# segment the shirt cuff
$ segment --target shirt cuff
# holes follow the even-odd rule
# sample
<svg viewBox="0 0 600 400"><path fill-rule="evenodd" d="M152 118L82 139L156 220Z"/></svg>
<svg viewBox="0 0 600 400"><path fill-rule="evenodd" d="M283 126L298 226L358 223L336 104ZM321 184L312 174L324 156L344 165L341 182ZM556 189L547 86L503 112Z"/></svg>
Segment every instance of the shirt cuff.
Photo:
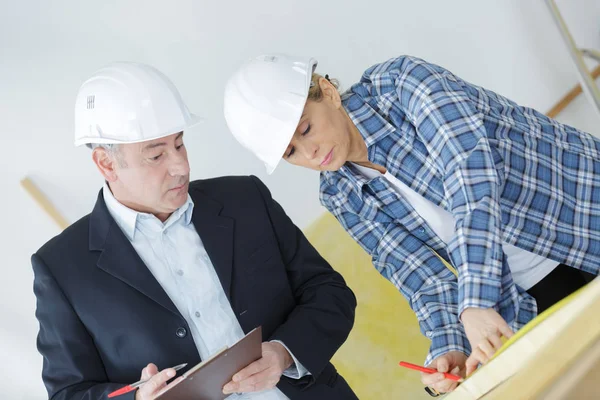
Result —
<svg viewBox="0 0 600 400"><path fill-rule="evenodd" d="M295 379L299 379L303 377L311 374L297 359L294 355L284 343L278 340L274 340L271 342L276 342L282 345L288 352L291 356L294 362L290 367L283 372L283 375L289 378Z"/></svg>
<svg viewBox="0 0 600 400"><path fill-rule="evenodd" d="M494 308L501 298L501 283L494 279L491 279L478 276L464 276L461 278L459 274L459 291L458 302L459 306L458 315L460 319L464 310L471 307L483 309Z"/></svg>
<svg viewBox="0 0 600 400"><path fill-rule="evenodd" d="M459 351L468 356L470 355L471 351L470 345L467 337L463 330L461 323L457 324L449 324L432 332L427 335L431 340L431 345L426 359L424 365L428 365L437 358L451 351Z"/></svg>

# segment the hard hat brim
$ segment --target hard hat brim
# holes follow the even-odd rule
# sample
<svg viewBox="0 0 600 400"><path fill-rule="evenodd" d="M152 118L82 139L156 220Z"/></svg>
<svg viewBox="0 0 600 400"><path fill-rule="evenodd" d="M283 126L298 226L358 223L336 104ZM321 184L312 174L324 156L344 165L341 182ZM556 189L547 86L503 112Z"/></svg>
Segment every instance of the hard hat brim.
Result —
<svg viewBox="0 0 600 400"><path fill-rule="evenodd" d="M292 138L297 127L301 117L305 107L303 107L297 111L297 114L292 121L290 131L287 142L281 146L280 156L275 159L269 160L269 162L265 162L266 171L268 175L272 174L280 163L282 159L286 149L290 142ZM307 64L311 72L307 75L306 86L306 92L305 105L308 98L308 94L310 89L310 85L312 80L312 76L317 66L318 62L315 58L310 58Z"/></svg>
<svg viewBox="0 0 600 400"><path fill-rule="evenodd" d="M161 133L148 138L144 138L137 140L130 140L130 141L106 138L92 137L81 137L74 141L74 145L78 147L82 145L93 144L127 144L144 142L154 140L184 131L204 122L204 118L198 116L190 113L189 121L182 126L173 128L166 132L161 132Z"/></svg>

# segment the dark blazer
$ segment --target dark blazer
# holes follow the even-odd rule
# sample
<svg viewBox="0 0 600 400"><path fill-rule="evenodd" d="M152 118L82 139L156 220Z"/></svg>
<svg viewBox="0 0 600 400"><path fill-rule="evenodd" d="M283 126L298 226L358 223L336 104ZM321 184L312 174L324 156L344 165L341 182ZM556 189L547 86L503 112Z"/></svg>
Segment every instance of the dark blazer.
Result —
<svg viewBox="0 0 600 400"><path fill-rule="evenodd" d="M186 362L189 368L201 361L187 323L138 255L110 214L100 192L94 210L47 243L32 256L34 275L34 291L37 298L36 316L39 322L38 348L43 357L43 379L51 399L101 399L114 390L139 379L142 368L153 361L160 369ZM353 325L356 299L340 275L330 267L272 198L266 186L256 177L224 177L191 182L189 192L194 202L193 223L211 259L227 296L245 333L262 324L264 341L280 339L312 374L299 380L282 377L278 387L291 399L356 399L354 393L329 361L347 337ZM134 399L132 392L121 399Z"/></svg>

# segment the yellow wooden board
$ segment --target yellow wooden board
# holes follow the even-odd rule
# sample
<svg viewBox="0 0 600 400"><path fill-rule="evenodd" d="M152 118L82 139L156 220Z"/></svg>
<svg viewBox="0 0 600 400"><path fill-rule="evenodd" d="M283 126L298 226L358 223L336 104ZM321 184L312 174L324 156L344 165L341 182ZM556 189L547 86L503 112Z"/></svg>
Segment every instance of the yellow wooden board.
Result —
<svg viewBox="0 0 600 400"><path fill-rule="evenodd" d="M506 349L470 377L453 392L447 396L447 400L510 399L548 399L551 392L557 394L560 389L551 387L558 383L559 377L567 374L572 366L583 361L590 348L600 339L600 319L597 315L600 307L600 280L596 280L539 316L518 332L518 339L505 344ZM561 397L552 397L570 399L570 387L563 383L560 387L562 392ZM577 377L571 377L572 380L585 375L586 370L579 372ZM598 357L587 361L591 364L596 362Z"/></svg>
<svg viewBox="0 0 600 400"><path fill-rule="evenodd" d="M382 277L373 266L370 258L366 253L344 230L334 217L329 214L325 214L305 231L308 238L317 249L345 279L356 295L358 302L355 326L349 338L332 360L339 371L350 384L361 400L404 399L430 399L423 389L419 373L399 367L398 362L402 360L422 365L429 347L429 340L420 334L416 317L405 299L394 286Z"/></svg>

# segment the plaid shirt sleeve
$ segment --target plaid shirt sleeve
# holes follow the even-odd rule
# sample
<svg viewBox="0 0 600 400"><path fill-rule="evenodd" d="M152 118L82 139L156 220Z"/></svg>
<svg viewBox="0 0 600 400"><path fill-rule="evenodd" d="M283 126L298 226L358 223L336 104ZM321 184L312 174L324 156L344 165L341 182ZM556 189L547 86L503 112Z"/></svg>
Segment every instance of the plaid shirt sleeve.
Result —
<svg viewBox="0 0 600 400"><path fill-rule="evenodd" d="M416 128L417 134L426 146L432 158L438 160L437 165L444 180L444 188L450 209L456 219L455 235L448 245L448 253L458 271L459 315L468 307L487 308L497 307L501 297L503 260L504 254L501 245L501 210L499 200L503 183L503 160L491 147L488 141L482 115L467 95L460 79L442 68L414 58L402 57L388 72L393 80L401 107Z"/></svg>
<svg viewBox="0 0 600 400"><path fill-rule="evenodd" d="M321 202L339 221L345 229L361 247L371 255L375 268L387 279L396 286L407 300L417 317L421 332L432 341L425 365L430 364L434 359L451 351L460 351L469 356L470 346L463 327L458 318L458 286L454 275L442 264L434 253L417 241L411 239L405 229L394 222L387 214L367 206L357 213L364 213L369 215L359 215L351 210L353 206L348 207L349 203L359 201L357 196L350 189L341 194L339 189L322 178L321 189Z"/></svg>

